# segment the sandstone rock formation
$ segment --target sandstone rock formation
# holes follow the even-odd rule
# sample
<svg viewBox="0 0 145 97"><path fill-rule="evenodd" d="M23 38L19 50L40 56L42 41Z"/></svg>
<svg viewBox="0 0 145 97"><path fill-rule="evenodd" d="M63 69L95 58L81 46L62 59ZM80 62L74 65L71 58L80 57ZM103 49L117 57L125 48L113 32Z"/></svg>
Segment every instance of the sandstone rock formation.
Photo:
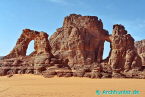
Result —
<svg viewBox="0 0 145 97"><path fill-rule="evenodd" d="M74 65L78 65L91 64L94 62L99 62L102 60L104 45L105 38L108 33L107 31L103 29L103 24L101 20L98 20L98 17L94 16L83 16L74 14L70 14L72 15L65 17L64 22L62 27L58 29L57 30L50 38L50 44L52 47L52 52L54 55L60 57L58 58L68 59L69 63L70 66Z"/></svg>
<svg viewBox="0 0 145 97"><path fill-rule="evenodd" d="M48 34L43 32L39 32L28 29L24 29L23 32L17 42L16 45L12 51L6 56L3 58L6 59L19 57L23 57L26 56L26 52L29 44L33 39L35 43L34 42L34 47L35 51L30 55L34 56L33 55L45 54L49 54L50 57L52 57L51 50L51 48L49 44L48 38Z"/></svg>
<svg viewBox="0 0 145 97"><path fill-rule="evenodd" d="M70 72L72 71L66 72L64 71L70 70L68 66L67 67L67 62L66 62L61 59L55 58L51 52L51 49L48 38L48 34L44 32L33 31L33 30L28 29L24 29L13 50L6 56L1 60L0 59L0 64L2 64L1 68L0 69L0 75L17 74L31 73L36 74L43 74L44 76L47 75L48 77L48 72L50 68L54 70L52 71L60 70L55 75L58 73L60 76L60 73L63 73L63 76L68 76L68 74L71 75ZM34 47L35 51L34 51L28 56L26 56L26 52L29 44L33 39L34 41ZM44 72L46 73L43 73Z"/></svg>
<svg viewBox="0 0 145 97"><path fill-rule="evenodd" d="M141 59L138 54L134 45L134 40L129 33L128 35L127 32L124 27L125 26L119 25L114 25L113 28L113 32L111 36L109 36L109 37L111 44L111 53L108 64L112 66L113 71L117 71L116 72L125 70L126 71L133 69L140 69L142 65L141 60Z"/></svg>
<svg viewBox="0 0 145 97"><path fill-rule="evenodd" d="M138 52L138 53L140 56L142 60L143 65L145 66L145 40L140 40L142 41L137 41L135 42L135 46Z"/></svg>
<svg viewBox="0 0 145 97"><path fill-rule="evenodd" d="M50 38L48 41L48 34L44 32L40 32L28 29L24 29L21 35L12 51L8 55L3 57L0 61L0 75L2 76L6 75L19 74L40 74L47 78L55 76L64 77L69 77L74 76L78 77L101 78L145 78L145 70L142 66L142 64L140 56L144 59L144 53L145 51L144 46L145 42L141 41L134 44L134 40L132 36L126 31L124 26L117 24L113 26L113 32L110 36L107 31L103 29L103 25L102 21L95 16L84 16L73 14L69 16L65 17L65 19L62 27L57 30ZM107 59L103 60L102 57L103 57L104 43L106 41L110 42L111 46L111 50L109 55ZM34 39L34 51L30 55L26 55L27 50L29 43ZM141 54L139 57L138 53Z"/></svg>

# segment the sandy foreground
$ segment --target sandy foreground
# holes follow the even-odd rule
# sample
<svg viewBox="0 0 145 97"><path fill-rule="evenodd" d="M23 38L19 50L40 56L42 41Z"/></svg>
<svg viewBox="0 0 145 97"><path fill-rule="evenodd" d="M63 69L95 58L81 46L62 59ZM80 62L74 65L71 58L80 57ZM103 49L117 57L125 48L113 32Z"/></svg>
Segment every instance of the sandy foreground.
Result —
<svg viewBox="0 0 145 97"><path fill-rule="evenodd" d="M77 78L73 77L69 78L61 78L57 77L51 78L43 78L42 76L34 75L14 75L14 76L10 78L6 77L0 77L0 97L145 97L145 79L97 79L81 78ZM130 91L137 90L141 92L142 93L135 95L96 95L96 90L101 90L99 91L108 90L115 90L119 91L126 90L132 90Z"/></svg>

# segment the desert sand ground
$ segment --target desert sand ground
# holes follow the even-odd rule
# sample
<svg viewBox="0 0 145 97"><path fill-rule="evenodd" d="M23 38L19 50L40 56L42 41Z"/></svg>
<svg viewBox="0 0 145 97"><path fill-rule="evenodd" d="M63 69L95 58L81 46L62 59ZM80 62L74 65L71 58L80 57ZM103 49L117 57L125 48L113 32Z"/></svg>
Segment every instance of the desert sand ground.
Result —
<svg viewBox="0 0 145 97"><path fill-rule="evenodd" d="M52 78L43 78L42 76L34 75L14 75L14 76L10 78L6 77L0 77L0 97L145 97L145 79L97 79L81 78L77 78L73 77L69 78L60 78L56 77ZM96 95L96 90L101 90L99 91L108 90L118 90L116 91L123 90L136 90L141 91L141 93L137 95Z"/></svg>

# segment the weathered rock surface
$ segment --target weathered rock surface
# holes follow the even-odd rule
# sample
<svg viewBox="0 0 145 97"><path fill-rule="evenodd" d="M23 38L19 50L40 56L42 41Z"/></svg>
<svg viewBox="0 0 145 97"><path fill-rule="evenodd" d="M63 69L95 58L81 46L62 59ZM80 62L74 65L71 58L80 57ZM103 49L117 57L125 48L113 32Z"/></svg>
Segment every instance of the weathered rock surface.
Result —
<svg viewBox="0 0 145 97"><path fill-rule="evenodd" d="M14 74L38 74L42 75L47 78L56 76L61 77L69 77L73 76L78 77L101 78L140 78L145 79L145 67L142 66L141 58L145 51L144 46L145 42L141 41L134 44L134 40L132 36L126 31L124 26L117 24L113 26L113 32L110 36L107 31L103 29L103 25L102 21L95 16L84 16L73 14L69 16L65 17L65 19L62 27L57 30L50 38L50 44L48 38L48 34L44 32L40 32L28 29L24 29L14 48L8 55L3 57L0 61L0 76L4 76L7 75L11 77ZM107 41L111 43L111 50L108 58L104 60L102 59L104 47L104 42ZM26 55L27 50L29 43L34 39L34 51L30 55ZM144 63L144 58L143 61Z"/></svg>
<svg viewBox="0 0 145 97"><path fill-rule="evenodd" d="M111 65L112 69L116 71L118 70L119 71L125 71L123 70L127 71L133 69L140 69L142 65L141 60L141 59L138 54L134 45L134 40L130 34L127 34L127 31L126 31L124 26L120 25L114 25L113 28L113 32L111 36L109 37L111 44L111 56L110 56L108 64Z"/></svg>
<svg viewBox="0 0 145 97"><path fill-rule="evenodd" d="M33 30L28 29L24 29L23 32L17 42L15 47L14 48L10 53L11 54L9 54L2 59L6 59L19 57L23 57L26 56L26 52L29 44L33 39L35 43L34 42L34 47L35 51L31 54L31 56L35 55L44 54L49 54L50 57L52 57L51 50L51 48L49 44L48 38L48 34L44 32L33 31Z"/></svg>
<svg viewBox="0 0 145 97"><path fill-rule="evenodd" d="M82 65L87 64L91 64L94 62L99 62L102 60L104 45L105 38L108 33L107 31L103 29L103 24L101 20L98 20L98 17L94 16L83 16L74 14L70 14L72 15L65 17L65 19L62 27L58 29L57 30L50 38L50 44L52 47L52 52L54 55L64 59L68 59L69 63L69 65L75 65L77 64Z"/></svg>
<svg viewBox="0 0 145 97"><path fill-rule="evenodd" d="M142 41L137 41L135 42L135 46L138 52L138 53L140 56L142 60L143 65L145 66L145 40L140 40Z"/></svg>
<svg viewBox="0 0 145 97"><path fill-rule="evenodd" d="M48 68L53 67L55 66L54 70L61 70L65 69L66 70L70 70L69 66L67 64L64 60L54 57L52 53L51 54L51 49L48 38L48 34L44 32L40 32L28 29L24 29L14 48L10 53L1 60L0 61L1 66L0 69L0 75L4 75L19 74L30 74L28 73L37 74L43 74L43 75L47 74ZM26 56L26 52L29 44L33 39L34 41L34 48L35 50L28 56ZM63 74L63 76L68 76L68 73L65 74L67 75ZM45 72L44 74L42 73Z"/></svg>

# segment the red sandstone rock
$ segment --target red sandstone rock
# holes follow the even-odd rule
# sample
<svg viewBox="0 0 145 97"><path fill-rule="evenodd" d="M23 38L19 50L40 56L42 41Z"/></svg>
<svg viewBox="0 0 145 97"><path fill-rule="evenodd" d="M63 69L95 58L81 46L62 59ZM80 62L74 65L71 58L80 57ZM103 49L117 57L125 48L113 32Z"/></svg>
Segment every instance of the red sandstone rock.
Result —
<svg viewBox="0 0 145 97"><path fill-rule="evenodd" d="M129 33L128 35L127 32L124 27L125 26L119 25L114 25L113 28L113 32L111 36L110 35L111 49L111 56L110 56L108 64L110 64L111 65L113 70L128 70L136 68L140 68L142 66L141 59L138 54L134 45L134 40Z"/></svg>
<svg viewBox="0 0 145 97"><path fill-rule="evenodd" d="M23 73L30 74L28 73L42 74L44 71L48 73L47 68L55 65L56 64L57 64L57 68L55 68L56 70L60 68L64 68L69 69L68 65L67 67L67 62L64 61L60 59L54 57L52 53L51 54L51 49L48 38L48 34L44 32L40 32L31 30L29 29L24 29L22 33L16 44L16 45L12 51L6 56L3 57L1 61L0 59L0 64L2 64L2 67L0 69L0 75L18 74L25 74ZM33 39L34 41L34 49L35 49L30 55L26 56L26 52L29 44ZM65 77L65 74L64 75Z"/></svg>
<svg viewBox="0 0 145 97"><path fill-rule="evenodd" d="M49 54L50 57L54 56L51 54L51 48L49 44L48 38L48 34L43 32L34 31L29 29L24 29L23 32L17 42L15 47L14 48L10 53L11 54L9 54L2 59L7 59L19 57L23 57L26 56L26 52L29 44L33 39L34 41L34 47L35 51L31 54L29 55L33 56L35 53L35 55L44 54Z"/></svg>
<svg viewBox="0 0 145 97"><path fill-rule="evenodd" d="M145 66L145 40L143 40L135 42L135 46L138 52L138 53L140 56L142 60L143 65Z"/></svg>
<svg viewBox="0 0 145 97"><path fill-rule="evenodd" d="M59 56L59 57L64 59L68 59L69 63L69 65L80 64L80 65L87 64L91 64L94 62L100 62L102 59L104 46L105 36L109 34L108 33L107 31L103 29L103 24L101 20L97 20L99 19L95 16L83 16L74 14L70 14L72 15L65 17L65 19L62 27L58 29L57 30L50 38L50 44L52 47L52 52L55 56Z"/></svg>
<svg viewBox="0 0 145 97"><path fill-rule="evenodd" d="M140 42L136 43L137 51L134 45L134 40L130 34L128 34L123 25L113 25L113 31L112 35L108 35L107 31L103 29L103 24L101 20L94 16L83 16L74 14L70 14L72 15L66 17L64 21L63 27L59 28L50 38L50 43L49 45L48 33L35 31L28 29L24 29L14 48L8 55L0 59L0 76L18 74L40 74L46 77L52 77L56 75L60 77L68 77L75 76L80 77L103 78L109 78L113 77L118 78L145 78L145 73L139 70L142 65L141 59L138 54L142 55L142 52L144 55L144 43ZM104 45L104 41L107 41L111 43L111 49L110 54L106 60L102 60ZM26 56L26 52L29 44L34 39L34 51L30 55ZM122 72L126 70L128 72ZM138 53L137 52L138 49Z"/></svg>

